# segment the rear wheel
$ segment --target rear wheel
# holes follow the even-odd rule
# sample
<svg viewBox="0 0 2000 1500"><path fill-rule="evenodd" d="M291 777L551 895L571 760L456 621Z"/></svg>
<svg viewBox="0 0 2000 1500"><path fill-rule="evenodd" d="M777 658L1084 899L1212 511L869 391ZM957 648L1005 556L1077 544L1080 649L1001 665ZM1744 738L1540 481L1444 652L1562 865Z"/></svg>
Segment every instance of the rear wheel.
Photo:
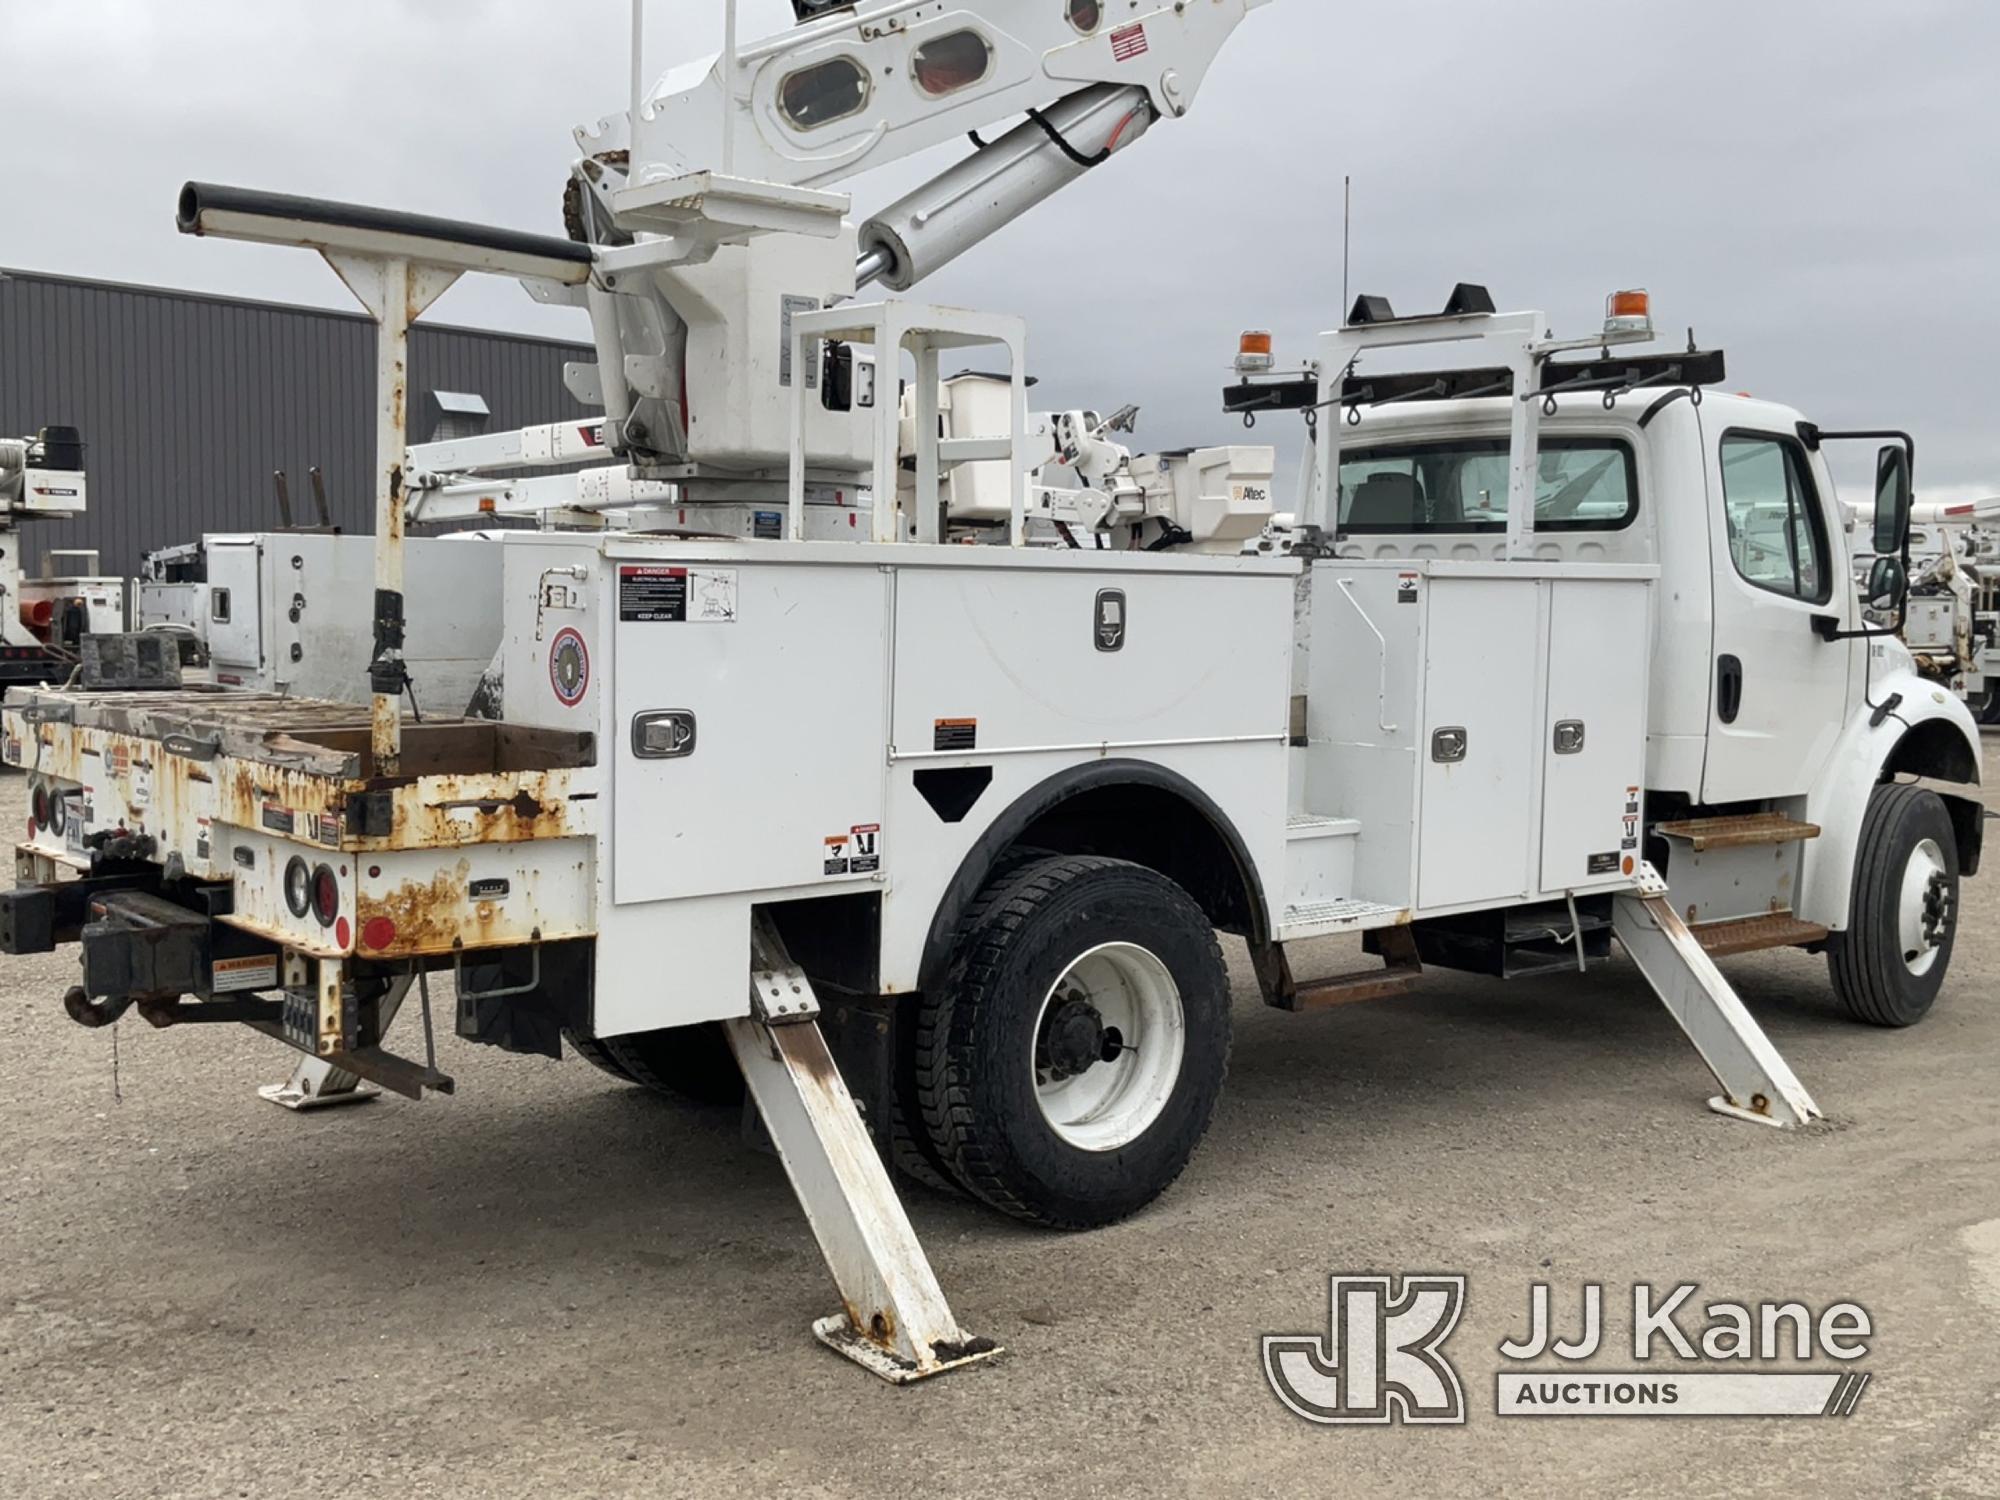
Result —
<svg viewBox="0 0 2000 1500"><path fill-rule="evenodd" d="M1875 787L1864 820L1857 857L1848 929L1830 945L1830 968L1834 989L1855 1019L1874 1025L1903 1028L1921 1020L1934 1003L1950 963L1958 914L1959 866L1955 835L1948 811L1938 794L1910 784L1888 784Z"/></svg>
<svg viewBox="0 0 2000 1500"><path fill-rule="evenodd" d="M943 993L921 999L917 1027L917 1097L926 1136L954 1179L990 1206L1026 1221L1057 1228L1093 1228L1125 1218L1152 1202L1179 1177L1207 1127L1226 1072L1231 1033L1227 977L1212 925L1183 889L1154 870L1109 858L1067 857L1036 861L1001 882L977 924L965 929Z"/></svg>
<svg viewBox="0 0 2000 1500"><path fill-rule="evenodd" d="M565 1028L563 1038L574 1053L602 1071L626 1083L636 1082L632 1076L611 1054L607 1042Z"/></svg>
<svg viewBox="0 0 2000 1500"><path fill-rule="evenodd" d="M676 1096L701 1104L730 1105L741 1103L746 1087L720 1023L710 1023L617 1037L600 1043L630 1079L654 1092Z"/></svg>
<svg viewBox="0 0 2000 1500"><path fill-rule="evenodd" d="M892 1163L901 1172L928 1189L945 1194L963 1194L966 1190L955 1174L955 1168L923 1126L917 1090L918 1037L924 1030L922 1013L904 1015L897 1029L897 1050L892 1107ZM1003 852L992 864L986 882L961 915L958 931L961 945L965 936L982 925L993 904L1026 866L1056 857L1049 850L1019 844Z"/></svg>

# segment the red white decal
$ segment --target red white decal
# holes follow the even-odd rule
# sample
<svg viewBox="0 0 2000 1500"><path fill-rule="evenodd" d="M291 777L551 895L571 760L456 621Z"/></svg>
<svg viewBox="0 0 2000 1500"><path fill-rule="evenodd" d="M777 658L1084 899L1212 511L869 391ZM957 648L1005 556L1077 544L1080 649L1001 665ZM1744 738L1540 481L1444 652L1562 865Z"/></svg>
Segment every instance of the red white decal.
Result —
<svg viewBox="0 0 2000 1500"><path fill-rule="evenodd" d="M1132 60L1147 53L1149 48L1143 23L1137 23L1111 32L1110 37L1114 60L1121 63Z"/></svg>
<svg viewBox="0 0 2000 1500"><path fill-rule="evenodd" d="M583 700L589 684L589 657L582 635L572 627L558 633L551 645L549 667L552 689L561 703L568 707L574 707Z"/></svg>

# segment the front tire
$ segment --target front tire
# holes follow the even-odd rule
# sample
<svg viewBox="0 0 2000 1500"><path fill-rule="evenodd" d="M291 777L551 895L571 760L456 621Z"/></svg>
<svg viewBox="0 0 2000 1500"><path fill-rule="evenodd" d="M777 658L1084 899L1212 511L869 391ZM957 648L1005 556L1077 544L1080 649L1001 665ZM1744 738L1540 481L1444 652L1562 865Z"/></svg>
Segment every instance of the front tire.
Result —
<svg viewBox="0 0 2000 1500"><path fill-rule="evenodd" d="M953 1179L991 1207L1032 1224L1065 1229L1095 1228L1122 1220L1151 1203L1179 1177L1209 1124L1227 1069L1231 1027L1227 976L1212 925L1188 894L1165 876L1136 864L1091 856L1042 859L1008 875L977 923L965 929L941 995L923 997L917 1013L917 1098L924 1130Z"/></svg>
<svg viewBox="0 0 2000 1500"><path fill-rule="evenodd" d="M1853 1018L1868 1024L1900 1028L1915 1024L1931 1009L1948 969L1954 943L1959 899L1959 860L1953 824L1940 796L1916 785L1893 783L1875 787L1864 820L1857 856L1848 929L1829 946L1829 964L1834 989Z"/></svg>

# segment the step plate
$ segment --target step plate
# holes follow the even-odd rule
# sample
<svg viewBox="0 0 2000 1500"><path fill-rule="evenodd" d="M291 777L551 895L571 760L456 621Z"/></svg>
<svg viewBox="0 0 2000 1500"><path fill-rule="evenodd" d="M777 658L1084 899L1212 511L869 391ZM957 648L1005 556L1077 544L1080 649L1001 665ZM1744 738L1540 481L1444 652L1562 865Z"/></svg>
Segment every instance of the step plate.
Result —
<svg viewBox="0 0 2000 1500"><path fill-rule="evenodd" d="M1709 924L1692 929L1694 937L1711 957L1722 957L1786 947L1799 947L1823 941L1829 936L1829 929L1785 913Z"/></svg>
<svg viewBox="0 0 2000 1500"><path fill-rule="evenodd" d="M1797 821L1778 813L1760 813L1744 816L1703 818L1658 824L1654 830L1663 836L1688 842L1696 853L1728 848L1778 844L1816 839L1822 831L1817 825Z"/></svg>
<svg viewBox="0 0 2000 1500"><path fill-rule="evenodd" d="M1345 930L1362 930L1395 925L1408 920L1408 909L1400 906L1357 900L1347 900L1305 904L1286 908L1281 925L1280 940L1327 934Z"/></svg>

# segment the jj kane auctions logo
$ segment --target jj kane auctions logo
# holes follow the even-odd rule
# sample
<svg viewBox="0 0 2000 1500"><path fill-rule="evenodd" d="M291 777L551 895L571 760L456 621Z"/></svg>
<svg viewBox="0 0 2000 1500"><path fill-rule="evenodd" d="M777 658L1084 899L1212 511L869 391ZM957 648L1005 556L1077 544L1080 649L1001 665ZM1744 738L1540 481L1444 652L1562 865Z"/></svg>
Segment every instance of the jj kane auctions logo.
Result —
<svg viewBox="0 0 2000 1500"><path fill-rule="evenodd" d="M1852 1301L1835 1303L1818 1312L1800 1302L1696 1302L1699 1286L1687 1282L1662 1291L1641 1282L1630 1291L1630 1370L1577 1369L1578 1364L1620 1346L1607 1341L1604 1287L1593 1282L1582 1287L1572 1337L1558 1334L1549 1284L1530 1287L1527 1332L1498 1345L1505 1366L1496 1375L1496 1414L1506 1416L1851 1416L1871 1377L1860 1369L1770 1369L1771 1363L1831 1360L1849 1366L1867 1356L1874 1327L1868 1311ZM1468 1413L1461 1376L1443 1349L1463 1314L1468 1284L1461 1275L1333 1275L1327 1333L1266 1336L1261 1343L1266 1378L1286 1409L1315 1424L1464 1424Z"/></svg>

